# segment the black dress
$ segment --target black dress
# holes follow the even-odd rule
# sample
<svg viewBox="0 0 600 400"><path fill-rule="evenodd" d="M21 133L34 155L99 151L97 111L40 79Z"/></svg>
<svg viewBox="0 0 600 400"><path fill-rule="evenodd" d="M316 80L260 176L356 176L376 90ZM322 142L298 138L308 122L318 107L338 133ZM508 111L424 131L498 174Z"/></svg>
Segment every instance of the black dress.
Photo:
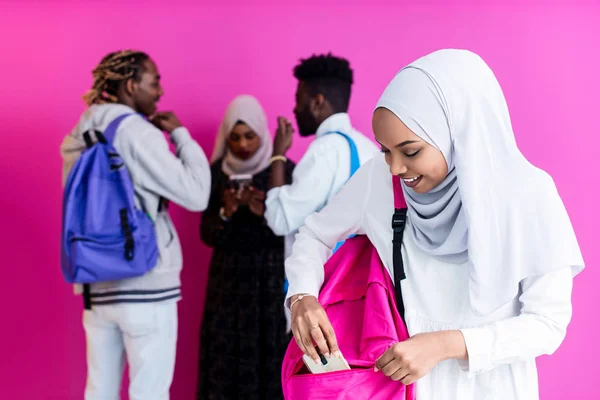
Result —
<svg viewBox="0 0 600 400"><path fill-rule="evenodd" d="M210 267L201 333L198 399L208 400L241 399L245 400L282 399L281 378L282 359L290 339L286 332L286 322L284 312L284 239L274 235L263 217L256 216L246 207L240 207L229 222L223 221L218 214L223 204L223 195L229 179L221 170L221 160L212 165L212 186L209 204L202 217L200 231L202 240L214 249ZM254 188L267 192L270 173L270 167L253 177ZM286 166L286 182L290 184L294 163L288 162Z"/></svg>

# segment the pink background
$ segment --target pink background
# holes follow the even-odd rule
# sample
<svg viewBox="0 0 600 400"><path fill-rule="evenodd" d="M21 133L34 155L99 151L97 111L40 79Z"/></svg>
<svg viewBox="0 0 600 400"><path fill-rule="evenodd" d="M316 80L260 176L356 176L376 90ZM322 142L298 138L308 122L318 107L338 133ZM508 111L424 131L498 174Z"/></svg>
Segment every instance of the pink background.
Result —
<svg viewBox="0 0 600 400"><path fill-rule="evenodd" d="M597 312L600 252L595 232L600 222L597 203L600 132L598 121L600 6L582 2L559 5L470 5L466 3L425 1L418 7L402 1L292 2L288 5L221 1L203 5L174 1L116 2L117 1L3 2L0 6L0 119L2 123L0 168L2 223L0 232L2 253L0 399L81 399L85 378L85 347L81 321L81 301L62 280L59 264L59 242L61 201L59 144L84 110L80 97L91 84L90 71L105 53L125 46L147 50L157 62L164 79L165 93L162 109L174 109L209 154L217 126L229 99L243 91L256 95L265 106L273 128L277 114L291 116L295 87L291 71L299 58L330 50L351 60L356 76L350 112L356 126L371 137L370 115L381 90L401 66L430 51L444 47L464 47L480 53L494 69L506 93L518 142L531 161L554 175L578 235L588 268L575 283L573 320L566 340L555 356L539 358L541 399L595 399L600 344L597 340L600 316ZM195 398L199 330L210 251L198 240L199 214L173 210L184 248L183 300L180 304L179 353L172 393L175 400ZM296 140L292 153L296 159L302 154L309 141Z"/></svg>

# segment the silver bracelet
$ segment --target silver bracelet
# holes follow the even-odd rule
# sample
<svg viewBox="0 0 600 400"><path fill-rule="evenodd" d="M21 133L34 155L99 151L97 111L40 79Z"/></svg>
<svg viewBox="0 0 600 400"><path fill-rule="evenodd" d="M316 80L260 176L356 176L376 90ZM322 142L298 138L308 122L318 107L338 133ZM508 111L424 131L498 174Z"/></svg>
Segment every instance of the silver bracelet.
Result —
<svg viewBox="0 0 600 400"><path fill-rule="evenodd" d="M310 294L303 294L301 295L300 295L291 303L289 308L291 313L293 305L295 304L301 300L306 297L316 297Z"/></svg>

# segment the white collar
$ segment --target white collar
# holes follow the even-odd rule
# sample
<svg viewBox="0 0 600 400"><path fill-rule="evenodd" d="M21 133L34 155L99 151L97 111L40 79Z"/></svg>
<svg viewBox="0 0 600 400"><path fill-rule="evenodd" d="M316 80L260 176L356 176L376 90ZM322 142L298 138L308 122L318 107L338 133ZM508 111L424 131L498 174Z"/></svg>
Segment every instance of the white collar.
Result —
<svg viewBox="0 0 600 400"><path fill-rule="evenodd" d="M333 131L340 131L347 134L352 130L352 127L349 115L346 113L336 113L327 118L319 127L317 130L316 135L317 138L322 136Z"/></svg>

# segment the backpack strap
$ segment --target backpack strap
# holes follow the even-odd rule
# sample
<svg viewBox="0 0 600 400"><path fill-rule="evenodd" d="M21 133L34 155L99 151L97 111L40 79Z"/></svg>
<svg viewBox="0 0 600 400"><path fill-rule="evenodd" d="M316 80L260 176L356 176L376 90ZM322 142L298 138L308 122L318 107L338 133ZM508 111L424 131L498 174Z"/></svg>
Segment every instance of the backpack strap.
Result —
<svg viewBox="0 0 600 400"><path fill-rule="evenodd" d="M349 180L360 167L360 160L357 148L355 143L353 139L349 135L339 131L330 131L325 134L336 134L340 135L346 139L349 145L350 151L350 169ZM333 254L344 244L345 240L337 243L336 247L333 250Z"/></svg>
<svg viewBox="0 0 600 400"><path fill-rule="evenodd" d="M90 285L88 284L83 284L83 291L82 295L84 303L84 309L87 310L91 310L91 302Z"/></svg>
<svg viewBox="0 0 600 400"><path fill-rule="evenodd" d="M404 229L405 229L407 217L407 205L404 196L399 176L392 176L393 189L394 195L394 213L392 218L393 240L393 258L394 280L395 293L398 310L403 321L405 317L405 310L401 288L401 281L406 278L401 249L402 245Z"/></svg>
<svg viewBox="0 0 600 400"><path fill-rule="evenodd" d="M130 114L125 114L118 117L111 121L105 130L103 134L97 132L98 140L106 144L112 144L118 128L120 124L124 119L133 114L129 113Z"/></svg>
<svg viewBox="0 0 600 400"><path fill-rule="evenodd" d="M85 132L82 134L87 149L88 149L92 148L95 143L93 139L92 138L92 134L95 136L98 142L105 144L107 143L105 138L103 134L100 131L92 129Z"/></svg>
<svg viewBox="0 0 600 400"><path fill-rule="evenodd" d="M350 173L349 177L352 177L356 171L360 168L360 160L357 148L355 143L353 139L348 135L342 132L338 131L330 131L325 134L337 134L343 136L347 141L349 145L350 149Z"/></svg>

